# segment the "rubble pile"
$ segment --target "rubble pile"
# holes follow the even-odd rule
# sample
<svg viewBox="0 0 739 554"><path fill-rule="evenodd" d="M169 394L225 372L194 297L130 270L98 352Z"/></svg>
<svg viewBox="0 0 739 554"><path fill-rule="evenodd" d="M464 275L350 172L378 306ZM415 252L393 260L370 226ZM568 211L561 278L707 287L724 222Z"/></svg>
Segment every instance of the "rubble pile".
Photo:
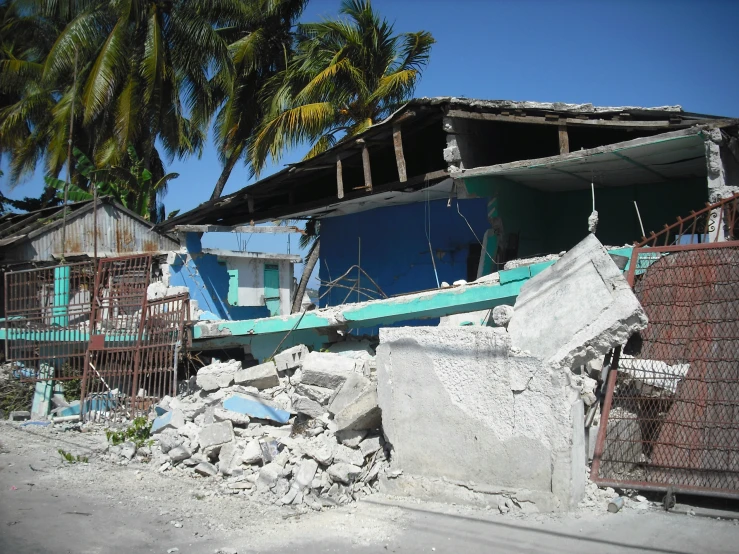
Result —
<svg viewBox="0 0 739 554"><path fill-rule="evenodd" d="M194 477L219 477L223 490L234 494L257 495L276 504L305 504L315 509L344 504L370 494L378 488L378 476L388 470L388 459L381 430L381 415L377 400L376 383L372 370L372 356L367 352L311 352L303 345L282 352L264 364L243 368L239 361L215 362L199 370L196 378L197 392L176 397L165 397L156 408L157 416L151 425L155 442L151 454L161 471L183 471ZM130 460L135 454L128 444L125 454Z"/></svg>

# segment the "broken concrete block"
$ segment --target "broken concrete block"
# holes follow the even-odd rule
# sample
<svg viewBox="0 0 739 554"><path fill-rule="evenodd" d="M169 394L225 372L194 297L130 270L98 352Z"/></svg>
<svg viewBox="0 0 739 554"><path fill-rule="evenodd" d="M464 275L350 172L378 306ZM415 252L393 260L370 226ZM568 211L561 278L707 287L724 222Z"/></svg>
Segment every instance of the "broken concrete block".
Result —
<svg viewBox="0 0 739 554"><path fill-rule="evenodd" d="M315 476L319 464L313 459L303 459L298 467L292 487L302 491L311 485Z"/></svg>
<svg viewBox="0 0 739 554"><path fill-rule="evenodd" d="M235 373L241 368L241 362L237 360L231 360L227 362L215 362L200 369L197 374L196 382L197 386L206 391L213 391L230 386L233 382Z"/></svg>
<svg viewBox="0 0 739 554"><path fill-rule="evenodd" d="M322 465L327 465L332 462L337 445L335 441L324 436L324 435L320 435L304 443L303 450L306 455L314 459Z"/></svg>
<svg viewBox="0 0 739 554"><path fill-rule="evenodd" d="M30 420L31 416L31 411L11 411L8 418L9 421L23 421Z"/></svg>
<svg viewBox="0 0 739 554"><path fill-rule="evenodd" d="M292 409L298 413L306 415L313 418L320 418L326 411L319 403L306 397L295 395L292 404Z"/></svg>
<svg viewBox="0 0 739 554"><path fill-rule="evenodd" d="M512 318L514 314L514 307L507 305L499 305L494 308L492 313L493 321L496 325L502 327L506 327Z"/></svg>
<svg viewBox="0 0 739 554"><path fill-rule="evenodd" d="M253 439L247 443L242 455L242 463L247 465L252 464L260 463L262 460L262 451L258 439Z"/></svg>
<svg viewBox="0 0 739 554"><path fill-rule="evenodd" d="M280 423L287 423L290 417L290 413L277 407L274 403L256 396L243 394L245 395L235 395L227 399L223 403L223 408L229 410L246 415L253 418L262 419L266 419Z"/></svg>
<svg viewBox="0 0 739 554"><path fill-rule="evenodd" d="M258 491L264 491L269 489L275 485L282 475L283 469L282 467L275 463L268 463L259 470L258 477L255 484Z"/></svg>
<svg viewBox="0 0 739 554"><path fill-rule="evenodd" d="M358 400L364 390L370 386L370 380L358 373L351 373L337 391L336 394L329 404L328 410L333 416Z"/></svg>
<svg viewBox="0 0 739 554"><path fill-rule="evenodd" d="M343 463L332 464L328 469L328 473L333 481L345 484L351 484L362 472L362 468L355 465Z"/></svg>
<svg viewBox="0 0 739 554"><path fill-rule="evenodd" d="M356 364L355 360L336 354L317 352L314 351L307 355L303 361L301 382L305 384L317 386L334 390L338 388L354 371Z"/></svg>
<svg viewBox="0 0 739 554"><path fill-rule="evenodd" d="M222 446L218 456L218 469L221 474L226 475L231 475L234 469L240 465L242 452L238 445L233 441L232 441Z"/></svg>
<svg viewBox="0 0 739 554"><path fill-rule="evenodd" d="M378 405L377 391L375 387L368 387L355 402L336 414L334 419L338 431L366 429L373 429L379 427L381 423L381 411Z"/></svg>
<svg viewBox="0 0 739 554"><path fill-rule="evenodd" d="M304 345L298 345L285 350L274 356L274 363L278 371L284 371L299 367L304 359L308 354L308 348Z"/></svg>
<svg viewBox="0 0 739 554"><path fill-rule="evenodd" d="M198 436L198 441L201 449L205 450L214 447L219 447L230 442L234 439L233 427L231 421L225 421L205 426L200 432Z"/></svg>
<svg viewBox="0 0 739 554"><path fill-rule="evenodd" d="M295 392L300 395L311 399L322 405L327 404L334 392L332 389L308 385L301 383L295 387Z"/></svg>
<svg viewBox="0 0 739 554"><path fill-rule="evenodd" d="M344 431L341 431L336 434L336 437L339 442L344 445L353 448L358 448L363 439L365 438L368 433L368 430L348 430Z"/></svg>
<svg viewBox="0 0 739 554"><path fill-rule="evenodd" d="M184 439L180 436L173 430L167 430L160 433L158 437L158 443L162 453L166 454L172 449L182 444Z"/></svg>
<svg viewBox="0 0 739 554"><path fill-rule="evenodd" d="M613 347L624 344L632 334L647 327L647 318L640 304L623 275L596 237L590 234L554 264L524 283L515 304L515 311L508 327L514 346L543 359L552 365L569 368L585 364L590 360L601 357Z"/></svg>
<svg viewBox="0 0 739 554"><path fill-rule="evenodd" d="M371 455L380 450L381 446L380 437L376 436L374 437L369 437L363 441L359 444L359 448L363 456L366 457Z"/></svg>
<svg viewBox="0 0 739 554"><path fill-rule="evenodd" d="M169 450L168 455L171 461L175 463L183 461L193 456L190 450L184 446L179 445Z"/></svg>
<svg viewBox="0 0 739 554"><path fill-rule="evenodd" d="M152 434L156 434L168 429L178 429L185 426L186 423L184 415L180 410L172 410L156 418L152 424L151 431Z"/></svg>
<svg viewBox="0 0 739 554"><path fill-rule="evenodd" d="M234 382L239 385L256 387L259 390L280 386L280 382L275 363L271 362L266 363L246 368L241 369L235 372L234 377Z"/></svg>
<svg viewBox="0 0 739 554"><path fill-rule="evenodd" d="M219 421L231 421L235 425L245 426L249 424L250 420L249 416L231 410L215 407L212 412L214 422ZM208 424L206 418L205 424Z"/></svg>
<svg viewBox="0 0 739 554"><path fill-rule="evenodd" d="M359 451L339 444L336 448L334 455L334 463L345 463L362 467L364 463L364 455Z"/></svg>
<svg viewBox="0 0 739 554"><path fill-rule="evenodd" d="M194 469L195 472L203 476L213 476L217 475L218 471L214 465L208 462L200 462Z"/></svg>

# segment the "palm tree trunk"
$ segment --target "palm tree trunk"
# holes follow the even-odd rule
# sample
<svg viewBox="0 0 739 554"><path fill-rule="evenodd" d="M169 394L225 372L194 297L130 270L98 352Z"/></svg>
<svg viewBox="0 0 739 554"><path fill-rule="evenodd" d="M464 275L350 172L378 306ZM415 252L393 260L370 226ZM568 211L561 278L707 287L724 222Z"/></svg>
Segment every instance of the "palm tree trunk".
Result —
<svg viewBox="0 0 739 554"><path fill-rule="evenodd" d="M243 150L243 146L237 146L231 153L216 184L210 199L213 200L219 198L221 195L228 179L236 163L240 157Z"/></svg>
<svg viewBox="0 0 739 554"><path fill-rule="evenodd" d="M291 313L295 313L300 311L303 297L307 288L309 279L319 258L320 242L320 238L317 238L309 252L299 285L296 292L293 302Z"/></svg>

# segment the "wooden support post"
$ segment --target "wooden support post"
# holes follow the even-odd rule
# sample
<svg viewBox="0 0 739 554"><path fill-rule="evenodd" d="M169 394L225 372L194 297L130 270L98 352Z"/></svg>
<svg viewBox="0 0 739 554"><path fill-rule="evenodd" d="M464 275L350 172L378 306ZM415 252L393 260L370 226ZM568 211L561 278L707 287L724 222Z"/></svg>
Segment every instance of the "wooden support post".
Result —
<svg viewBox="0 0 739 554"><path fill-rule="evenodd" d="M558 127L559 141L559 148L560 154L566 154L570 152L568 132L566 125L561 125Z"/></svg>
<svg viewBox="0 0 739 554"><path fill-rule="evenodd" d="M402 182L406 182L407 180L406 165L403 150L401 130L400 125L393 125L393 140L396 160L398 169L399 181Z"/></svg>
<svg viewBox="0 0 739 554"><path fill-rule="evenodd" d="M343 173L341 157L337 157L336 164L337 193L338 199L343 199L344 197Z"/></svg>
<svg viewBox="0 0 739 554"><path fill-rule="evenodd" d="M372 183L372 179L370 161L369 152L366 144L363 139L358 139L357 143L361 144L362 148L362 158L364 177L365 189L371 192L373 187Z"/></svg>
<svg viewBox="0 0 739 554"><path fill-rule="evenodd" d="M254 212L254 201L253 197L249 196L247 196L247 199L248 211L250 214Z"/></svg>

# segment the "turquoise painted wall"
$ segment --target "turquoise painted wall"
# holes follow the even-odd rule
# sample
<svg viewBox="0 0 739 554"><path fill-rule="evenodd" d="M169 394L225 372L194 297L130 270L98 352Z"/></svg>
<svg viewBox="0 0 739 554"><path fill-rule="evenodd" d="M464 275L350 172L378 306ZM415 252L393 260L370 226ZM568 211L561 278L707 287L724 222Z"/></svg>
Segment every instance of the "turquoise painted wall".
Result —
<svg viewBox="0 0 739 554"><path fill-rule="evenodd" d="M586 189L573 191L547 192L532 189L503 178L487 176L464 180L469 193L484 196L497 196L499 213L502 219L505 233L519 232L519 258L568 250L588 234L587 219L592 210L591 190ZM614 246L631 244L642 236L633 202L637 200L647 235L651 230L658 231L666 224L673 223L678 216L687 216L691 211L701 208L707 200L707 184L705 178L672 181L665 183L603 188L596 188L595 195L599 220L596 235L603 244Z"/></svg>

